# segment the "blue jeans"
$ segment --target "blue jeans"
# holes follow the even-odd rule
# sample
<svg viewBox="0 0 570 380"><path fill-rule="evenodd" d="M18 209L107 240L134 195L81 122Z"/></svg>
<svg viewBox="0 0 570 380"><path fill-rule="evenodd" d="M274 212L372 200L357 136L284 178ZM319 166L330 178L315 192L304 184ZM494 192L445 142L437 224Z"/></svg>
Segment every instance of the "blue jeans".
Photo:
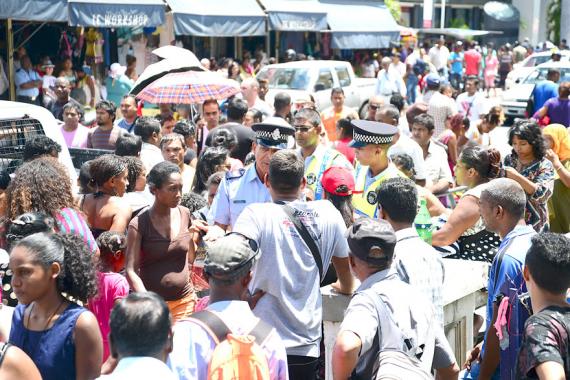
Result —
<svg viewBox="0 0 570 380"><path fill-rule="evenodd" d="M450 83L453 88L459 90L461 90L462 84L462 75L459 73L450 73L449 76Z"/></svg>
<svg viewBox="0 0 570 380"><path fill-rule="evenodd" d="M407 99L407 103L410 105L416 102L416 95L418 83L418 77L412 72L413 73L409 73L406 81Z"/></svg>
<svg viewBox="0 0 570 380"><path fill-rule="evenodd" d="M471 366L471 370L470 371L466 370L462 370L459 375L459 379L462 380L477 380L479 376L480 371L480 367L479 362L473 362ZM493 380L500 380L500 370L498 367L497 369L491 378Z"/></svg>

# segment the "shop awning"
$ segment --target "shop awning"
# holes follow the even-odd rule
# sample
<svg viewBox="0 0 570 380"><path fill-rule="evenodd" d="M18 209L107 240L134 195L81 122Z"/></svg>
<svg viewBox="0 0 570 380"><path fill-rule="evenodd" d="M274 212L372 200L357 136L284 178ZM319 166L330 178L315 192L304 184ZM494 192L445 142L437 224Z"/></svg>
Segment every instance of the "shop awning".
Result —
<svg viewBox="0 0 570 380"><path fill-rule="evenodd" d="M173 13L175 35L187 35L211 37L225 37L248 36L265 35L265 14L255 0L174 0L166 0Z"/></svg>
<svg viewBox="0 0 570 380"><path fill-rule="evenodd" d="M149 27L161 25L165 23L165 3L161 0L68 0L69 24L73 26L114 27Z"/></svg>
<svg viewBox="0 0 570 380"><path fill-rule="evenodd" d="M309 31L318 32L327 29L326 11L317 0L260 0L268 16L270 30L285 31Z"/></svg>
<svg viewBox="0 0 570 380"><path fill-rule="evenodd" d="M10 18L15 20L22 21L53 22L67 22L68 18L67 5L67 0L0 0L0 19L6 19Z"/></svg>
<svg viewBox="0 0 570 380"><path fill-rule="evenodd" d="M459 39L463 39L477 37L485 36L491 34L503 34L503 31L497 31L475 30L470 29L448 28L431 28L429 29L418 29L418 32L426 34L446 35L452 37Z"/></svg>
<svg viewBox="0 0 570 380"><path fill-rule="evenodd" d="M399 41L399 37L401 28L396 22L388 9L383 2L377 1L351 0L319 0L320 3L327 12L327 20L332 36L331 46L334 48L345 49L369 49L388 48L391 41Z"/></svg>

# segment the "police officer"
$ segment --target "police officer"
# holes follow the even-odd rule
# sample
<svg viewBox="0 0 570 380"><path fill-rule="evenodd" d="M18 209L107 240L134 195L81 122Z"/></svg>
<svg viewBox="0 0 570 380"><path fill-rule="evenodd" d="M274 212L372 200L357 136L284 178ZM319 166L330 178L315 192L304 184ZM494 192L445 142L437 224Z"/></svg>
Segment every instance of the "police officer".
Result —
<svg viewBox="0 0 570 380"><path fill-rule="evenodd" d="M355 174L355 190L353 193L353 205L357 214L374 218L378 216L376 190L381 183L387 179L397 177L405 177L390 160L387 153L389 148L393 141L394 136L398 131L397 127L380 122L364 120L352 120L353 130L353 140L349 145L355 149L355 156L358 161Z"/></svg>
<svg viewBox="0 0 570 380"><path fill-rule="evenodd" d="M349 250L349 263L351 271L361 282L348 307L333 349L332 367L334 379L376 379L376 369L380 378L408 379L431 378L430 372L432 368L438 369L438 378L447 379L457 378L459 370L454 355L442 329L435 320L433 308L420 294L416 289L400 280L392 263L396 241L396 235L388 222L364 217L356 220L346 233ZM408 356L416 357L413 361L405 362ZM419 372L427 376L411 376Z"/></svg>
<svg viewBox="0 0 570 380"><path fill-rule="evenodd" d="M15 78L17 101L33 104L39 104L39 88L42 82L37 72L33 69L31 59L27 56L21 57L21 68L16 71Z"/></svg>
<svg viewBox="0 0 570 380"><path fill-rule="evenodd" d="M277 150L286 149L288 138L294 135L295 130L284 119L277 117L268 117L263 122L255 124L251 127L255 133L255 140L253 144L253 150L255 157L255 163L247 168L232 172L228 172L220 184L209 212L208 219L209 224L214 224L225 230L234 224L241 211L249 204L272 201L269 192L264 183L264 179L267 174L271 157Z"/></svg>
<svg viewBox="0 0 570 380"><path fill-rule="evenodd" d="M352 171L352 167L348 160L339 152L331 148L326 147L320 144L320 136L322 131L320 114L316 111L309 108L303 108L295 114L294 120L295 136L296 143L300 147L297 154L304 160L305 174L307 186L314 194L314 200L319 200L323 199L323 191L321 181L322 176L325 170L332 166L339 166L348 168Z"/></svg>

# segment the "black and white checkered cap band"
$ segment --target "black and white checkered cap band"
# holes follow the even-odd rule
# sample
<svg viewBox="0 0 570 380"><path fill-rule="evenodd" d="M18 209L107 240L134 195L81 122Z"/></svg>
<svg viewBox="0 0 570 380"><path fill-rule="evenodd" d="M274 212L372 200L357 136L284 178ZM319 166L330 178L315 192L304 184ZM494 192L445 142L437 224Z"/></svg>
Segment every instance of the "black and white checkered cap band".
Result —
<svg viewBox="0 0 570 380"><path fill-rule="evenodd" d="M256 134L256 138L281 142L288 142L288 136L279 132L279 129L275 129L275 130L271 132L267 131L256 131L255 134Z"/></svg>
<svg viewBox="0 0 570 380"><path fill-rule="evenodd" d="M353 133L353 140L355 141L362 142L368 144L388 144L392 142L393 140L393 135L367 135L361 134L355 131Z"/></svg>

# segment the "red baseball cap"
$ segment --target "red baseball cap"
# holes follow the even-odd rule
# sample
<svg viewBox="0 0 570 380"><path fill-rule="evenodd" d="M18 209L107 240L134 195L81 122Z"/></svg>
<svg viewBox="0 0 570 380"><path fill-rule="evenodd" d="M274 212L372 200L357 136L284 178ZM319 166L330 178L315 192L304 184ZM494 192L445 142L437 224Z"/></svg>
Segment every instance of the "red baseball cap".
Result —
<svg viewBox="0 0 570 380"><path fill-rule="evenodd" d="M328 192L335 195L342 196L347 196L352 195L355 187L354 176L351 170L347 168L343 167L331 167L324 171L322 176L321 181L323 188ZM338 191L341 185L345 185L349 190L345 192Z"/></svg>

